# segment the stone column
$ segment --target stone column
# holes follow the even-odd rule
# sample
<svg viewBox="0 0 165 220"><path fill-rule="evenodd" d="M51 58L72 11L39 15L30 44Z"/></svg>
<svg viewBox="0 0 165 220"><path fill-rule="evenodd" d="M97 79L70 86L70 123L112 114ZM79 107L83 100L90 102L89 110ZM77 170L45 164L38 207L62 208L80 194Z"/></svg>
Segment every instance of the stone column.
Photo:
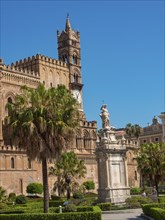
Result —
<svg viewBox="0 0 165 220"><path fill-rule="evenodd" d="M128 180L128 176L127 163L126 156L123 157L125 169L125 177L126 175L125 182L126 186L129 187Z"/></svg>

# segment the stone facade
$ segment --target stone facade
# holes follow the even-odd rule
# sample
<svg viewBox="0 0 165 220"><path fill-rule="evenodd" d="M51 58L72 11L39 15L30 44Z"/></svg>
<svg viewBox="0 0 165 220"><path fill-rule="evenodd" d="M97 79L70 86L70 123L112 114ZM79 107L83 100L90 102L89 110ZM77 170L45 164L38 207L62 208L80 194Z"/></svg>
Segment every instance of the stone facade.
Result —
<svg viewBox="0 0 165 220"><path fill-rule="evenodd" d="M13 192L20 194L26 194L26 186L32 182L42 182L41 165L38 161L31 161L27 158L26 153L12 143L11 133L5 122L5 117L9 114L5 108L7 102L13 102L16 94L20 93L20 87L26 85L32 88L36 88L39 82L43 83L46 88L52 87L56 87L60 84L65 85L79 102L79 109L81 117L80 123L80 127L76 132L75 137L69 150L74 150L78 157L85 160L87 169L86 180L93 180L97 184L97 167L94 152L96 145L97 134L96 133L97 125L96 121L87 121L83 109L82 88L83 88L81 71L80 40L80 32L72 30L69 18L67 18L66 23L65 30L61 32L57 31L58 47L58 60L54 59L38 54L34 56L23 59L7 66L4 64L2 58L0 61L0 186L6 189L8 193ZM54 177L49 177L49 186L51 191L54 181Z"/></svg>
<svg viewBox="0 0 165 220"><path fill-rule="evenodd" d="M159 122L157 117L155 115L154 118L152 120L152 125L148 124L148 126L142 128L141 133L139 137L139 143L140 145L146 143L156 143L163 142L163 127L161 123Z"/></svg>

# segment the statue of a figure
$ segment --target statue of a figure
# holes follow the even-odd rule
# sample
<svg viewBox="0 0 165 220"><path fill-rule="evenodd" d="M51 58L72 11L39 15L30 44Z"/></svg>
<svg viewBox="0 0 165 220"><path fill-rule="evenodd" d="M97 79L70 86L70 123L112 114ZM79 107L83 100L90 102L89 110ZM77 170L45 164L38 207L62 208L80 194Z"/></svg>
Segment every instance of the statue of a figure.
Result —
<svg viewBox="0 0 165 220"><path fill-rule="evenodd" d="M107 109L107 105L105 104L103 105L102 105L101 109L102 111L100 115L100 116L102 120L102 128L105 128L110 127L110 122L109 117L110 117L109 113Z"/></svg>

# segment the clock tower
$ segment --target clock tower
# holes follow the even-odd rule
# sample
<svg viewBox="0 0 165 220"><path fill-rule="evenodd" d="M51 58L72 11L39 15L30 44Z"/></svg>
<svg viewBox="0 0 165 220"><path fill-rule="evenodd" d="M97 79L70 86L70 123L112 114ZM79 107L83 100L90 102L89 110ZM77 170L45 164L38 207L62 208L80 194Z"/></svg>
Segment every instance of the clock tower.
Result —
<svg viewBox="0 0 165 220"><path fill-rule="evenodd" d="M81 32L72 30L69 18L68 14L66 20L65 30L61 32L57 31L58 49L58 54L59 60L60 60L68 64L69 70L69 87L73 95L77 100L79 104L79 110L83 112L82 93L82 87L83 87L81 74L81 70L80 43L80 33Z"/></svg>

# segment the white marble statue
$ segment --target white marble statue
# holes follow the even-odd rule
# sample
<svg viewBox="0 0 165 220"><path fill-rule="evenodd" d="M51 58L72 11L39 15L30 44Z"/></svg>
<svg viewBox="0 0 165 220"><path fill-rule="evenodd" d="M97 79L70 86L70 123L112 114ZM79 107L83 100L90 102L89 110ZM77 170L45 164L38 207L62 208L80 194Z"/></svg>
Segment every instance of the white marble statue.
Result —
<svg viewBox="0 0 165 220"><path fill-rule="evenodd" d="M110 128L110 118L109 120L110 116L110 115L107 109L107 105L105 104L103 105L102 105L101 109L102 111L100 115L100 116L102 120L102 126L103 130L105 128Z"/></svg>

